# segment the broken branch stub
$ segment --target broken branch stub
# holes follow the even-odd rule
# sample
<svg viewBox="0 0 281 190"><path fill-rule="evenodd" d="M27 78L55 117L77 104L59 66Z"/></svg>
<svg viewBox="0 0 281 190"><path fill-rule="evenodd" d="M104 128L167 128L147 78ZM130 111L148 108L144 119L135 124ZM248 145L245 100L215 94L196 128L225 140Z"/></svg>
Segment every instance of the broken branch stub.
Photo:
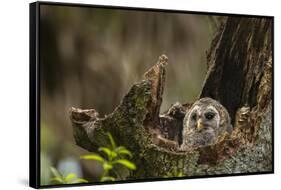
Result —
<svg viewBox="0 0 281 190"><path fill-rule="evenodd" d="M165 55L161 55L159 58L157 63L144 74L144 79L147 80L151 82L151 97L147 106L148 112L148 113L144 122L145 125L149 125L152 127L161 125L160 124L159 116L160 112L160 107L162 103L162 98L164 90L165 83L166 77L166 68L165 68L168 63L168 57Z"/></svg>

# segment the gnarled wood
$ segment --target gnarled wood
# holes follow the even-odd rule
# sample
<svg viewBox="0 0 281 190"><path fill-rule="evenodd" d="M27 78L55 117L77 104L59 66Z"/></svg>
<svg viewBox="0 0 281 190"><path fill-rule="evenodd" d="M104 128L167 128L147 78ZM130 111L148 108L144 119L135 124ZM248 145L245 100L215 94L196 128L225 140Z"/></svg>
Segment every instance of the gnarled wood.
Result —
<svg viewBox="0 0 281 190"><path fill-rule="evenodd" d="M131 173L123 173L123 177L130 179L158 178L175 171L182 172L187 176L192 176L254 172L272 172L272 166L272 44L272 18L245 18L229 17L219 33L214 39L208 57L208 72L200 97L210 97L219 101L228 109L234 125L234 131L229 139L213 146L205 147L194 150L182 151L176 147L181 143L182 120L190 104L175 104L166 112L159 116L165 80L166 58L162 56L156 65L145 74L144 80L133 85L120 104L110 115L100 118L95 110L84 110L73 108L69 111L74 130L74 135L77 145L91 151L96 151L99 146L106 146L110 144L105 133L110 132L118 144L126 147L134 153L133 160L137 166L137 170ZM166 145L162 140L168 139Z"/></svg>

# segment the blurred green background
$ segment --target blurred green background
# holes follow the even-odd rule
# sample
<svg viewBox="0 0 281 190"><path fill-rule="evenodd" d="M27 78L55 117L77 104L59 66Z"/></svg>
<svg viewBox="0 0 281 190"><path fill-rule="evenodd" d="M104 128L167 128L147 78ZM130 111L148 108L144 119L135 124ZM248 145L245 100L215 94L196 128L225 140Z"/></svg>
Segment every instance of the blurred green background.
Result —
<svg viewBox="0 0 281 190"><path fill-rule="evenodd" d="M41 105L41 185L46 185L50 183L50 166L54 166L64 174L72 172L91 181L98 180L102 168L93 162L81 161L78 156L89 153L77 146L72 135L72 129L68 113L69 107L88 108L94 108L102 115L111 113L129 89L132 84L142 79L143 73L156 63L158 56L164 53L169 57L169 63L167 70L167 78L161 110L165 111L169 106L177 101L184 103L195 99L200 91L206 72L206 52L210 45L213 36L224 17L202 15L144 11L107 9L101 8L71 7L66 6L40 5L40 49Z"/></svg>

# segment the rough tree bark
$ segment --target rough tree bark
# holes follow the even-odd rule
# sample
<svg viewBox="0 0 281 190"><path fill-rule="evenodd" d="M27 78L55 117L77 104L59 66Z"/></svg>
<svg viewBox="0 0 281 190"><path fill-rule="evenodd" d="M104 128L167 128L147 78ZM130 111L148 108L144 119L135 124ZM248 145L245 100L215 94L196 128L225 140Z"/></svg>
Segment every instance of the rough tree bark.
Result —
<svg viewBox="0 0 281 190"><path fill-rule="evenodd" d="M207 57L208 70L202 91L198 97L210 97L219 101L228 109L234 126L234 130L230 138L214 146L199 148L195 150L183 151L168 146L160 140L164 137L177 144L181 143L182 120L186 111L191 103L182 104L176 103L165 113L159 114L164 87L167 58L162 56L156 65L151 68L144 76L144 80L133 85L120 104L110 115L100 118L94 109L85 110L72 108L70 112L70 117L73 125L74 135L77 145L89 151L97 151L98 146L109 146L109 142L106 133L110 132L118 144L126 147L134 153L133 160L137 167L136 171L129 172L119 169L124 178L131 179L158 178L175 171L182 172L187 176L192 176L257 172L267 173L272 171L272 96L272 18L255 18L229 17L220 29L214 38ZM242 115L245 121L240 121Z"/></svg>

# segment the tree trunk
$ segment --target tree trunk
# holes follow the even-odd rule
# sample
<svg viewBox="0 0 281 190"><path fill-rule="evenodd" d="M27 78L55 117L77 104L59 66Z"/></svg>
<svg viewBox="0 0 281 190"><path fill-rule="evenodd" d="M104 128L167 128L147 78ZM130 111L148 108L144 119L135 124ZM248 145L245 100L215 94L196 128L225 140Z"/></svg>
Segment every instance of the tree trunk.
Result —
<svg viewBox="0 0 281 190"><path fill-rule="evenodd" d="M186 111L191 104L175 104L166 112L159 116L159 112L162 101L162 96L165 80L167 57L161 56L157 64L146 73L143 80L133 85L120 104L110 115L100 118L94 109L84 110L71 108L70 115L74 131L74 135L77 145L89 151L95 152L99 146L110 146L106 133L110 132L118 144L126 147L134 153L133 160L138 169L129 173L121 170L122 175L128 179L139 179L158 178L181 172L186 176L192 176L260 172L268 173L272 171L272 95L272 19L268 18L229 17L218 32L213 41L207 58L208 70L200 97L210 97L217 100L227 108L232 119L234 130L230 138L216 145L185 151L181 151L171 144L177 145L181 143L182 122ZM166 141L162 139L170 139Z"/></svg>

